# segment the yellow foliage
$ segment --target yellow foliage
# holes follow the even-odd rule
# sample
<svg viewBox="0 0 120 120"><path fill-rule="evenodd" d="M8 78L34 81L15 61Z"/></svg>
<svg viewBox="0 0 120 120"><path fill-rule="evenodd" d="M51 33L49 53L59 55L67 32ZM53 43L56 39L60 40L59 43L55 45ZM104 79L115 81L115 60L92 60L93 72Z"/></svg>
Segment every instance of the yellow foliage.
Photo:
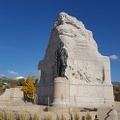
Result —
<svg viewBox="0 0 120 120"><path fill-rule="evenodd" d="M22 86L21 90L26 94L28 98L33 99L36 91L36 89L31 76L29 75L27 78L26 83L25 81L25 86Z"/></svg>

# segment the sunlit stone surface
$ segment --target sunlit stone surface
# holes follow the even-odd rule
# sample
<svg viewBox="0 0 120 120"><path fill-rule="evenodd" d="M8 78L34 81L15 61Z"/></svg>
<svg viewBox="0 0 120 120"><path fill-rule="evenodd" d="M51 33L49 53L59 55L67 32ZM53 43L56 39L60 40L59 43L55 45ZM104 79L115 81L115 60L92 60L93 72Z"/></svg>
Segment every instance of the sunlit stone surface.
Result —
<svg viewBox="0 0 120 120"><path fill-rule="evenodd" d="M75 18L63 12L59 14L57 19L51 31L51 33L47 49L46 50L45 56L43 60L39 62L38 68L39 76L40 80L37 86L38 100L40 104L47 104L49 96L51 104L56 105L60 105L60 102L64 102L64 105L68 105L73 106L76 102L78 106L95 106L106 105L110 106L114 104L113 91L113 87L111 83L110 64L109 58L106 56L104 56L99 53L97 45L94 39L91 31L86 29L83 23ZM54 55L60 41L61 41L66 45L64 46L68 53L67 68L65 74L68 78L56 78L56 67L54 61ZM58 86L58 82L60 86L61 87L55 87ZM63 79L65 79L65 82L63 82ZM62 95L63 99L60 99Z"/></svg>

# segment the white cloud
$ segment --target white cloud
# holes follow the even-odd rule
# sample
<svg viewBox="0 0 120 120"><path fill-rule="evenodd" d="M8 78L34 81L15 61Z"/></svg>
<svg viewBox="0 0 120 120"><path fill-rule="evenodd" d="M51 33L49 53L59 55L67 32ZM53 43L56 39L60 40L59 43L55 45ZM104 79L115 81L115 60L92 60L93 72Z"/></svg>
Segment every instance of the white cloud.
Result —
<svg viewBox="0 0 120 120"><path fill-rule="evenodd" d="M112 55L108 57L113 60L117 60L119 57L116 55Z"/></svg>
<svg viewBox="0 0 120 120"><path fill-rule="evenodd" d="M16 77L16 79L23 79L25 77L21 76L17 76L19 77Z"/></svg>
<svg viewBox="0 0 120 120"><path fill-rule="evenodd" d="M19 73L15 71L8 70L7 72L10 74L14 75L18 75Z"/></svg>

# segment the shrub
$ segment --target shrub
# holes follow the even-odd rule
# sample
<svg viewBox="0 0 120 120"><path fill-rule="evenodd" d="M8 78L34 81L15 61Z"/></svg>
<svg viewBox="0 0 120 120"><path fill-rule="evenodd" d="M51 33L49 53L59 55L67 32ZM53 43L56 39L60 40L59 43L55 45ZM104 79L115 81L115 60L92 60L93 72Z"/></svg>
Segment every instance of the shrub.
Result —
<svg viewBox="0 0 120 120"><path fill-rule="evenodd" d="M36 112L33 116L32 120L39 120L40 119L38 114Z"/></svg>
<svg viewBox="0 0 120 120"><path fill-rule="evenodd" d="M11 111L10 110L7 114L7 120L16 120L15 114Z"/></svg>
<svg viewBox="0 0 120 120"><path fill-rule="evenodd" d="M19 115L20 120L29 120L27 118L27 114L26 116L25 112L21 111L23 112Z"/></svg>
<svg viewBox="0 0 120 120"><path fill-rule="evenodd" d="M0 120L5 120L5 113L2 111L0 111Z"/></svg>
<svg viewBox="0 0 120 120"><path fill-rule="evenodd" d="M74 120L80 120L80 118L78 114L76 112L74 115Z"/></svg>
<svg viewBox="0 0 120 120"><path fill-rule="evenodd" d="M62 114L61 115L61 119L59 120L66 120L65 116Z"/></svg>
<svg viewBox="0 0 120 120"><path fill-rule="evenodd" d="M88 113L87 112L86 119L87 120L92 120L92 116Z"/></svg>
<svg viewBox="0 0 120 120"><path fill-rule="evenodd" d="M47 120L52 120L52 116L48 114L46 118L44 119Z"/></svg>
<svg viewBox="0 0 120 120"><path fill-rule="evenodd" d="M26 112L24 107L26 106L22 106L21 105L20 110L17 115L17 119L15 120L30 120L28 119L29 117L28 116L30 115L30 119L31 117L30 113L29 115L28 113L30 112Z"/></svg>
<svg viewBox="0 0 120 120"><path fill-rule="evenodd" d="M25 79L19 79L17 80L18 82L17 86L25 86Z"/></svg>

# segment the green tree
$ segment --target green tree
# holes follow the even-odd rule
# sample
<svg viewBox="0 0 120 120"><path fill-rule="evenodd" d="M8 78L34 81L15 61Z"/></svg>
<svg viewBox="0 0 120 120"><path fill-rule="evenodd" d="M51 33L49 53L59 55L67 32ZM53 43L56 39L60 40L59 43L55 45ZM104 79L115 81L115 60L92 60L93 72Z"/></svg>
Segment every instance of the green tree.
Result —
<svg viewBox="0 0 120 120"><path fill-rule="evenodd" d="M113 88L114 97L115 101L120 101L120 85L114 85Z"/></svg>

